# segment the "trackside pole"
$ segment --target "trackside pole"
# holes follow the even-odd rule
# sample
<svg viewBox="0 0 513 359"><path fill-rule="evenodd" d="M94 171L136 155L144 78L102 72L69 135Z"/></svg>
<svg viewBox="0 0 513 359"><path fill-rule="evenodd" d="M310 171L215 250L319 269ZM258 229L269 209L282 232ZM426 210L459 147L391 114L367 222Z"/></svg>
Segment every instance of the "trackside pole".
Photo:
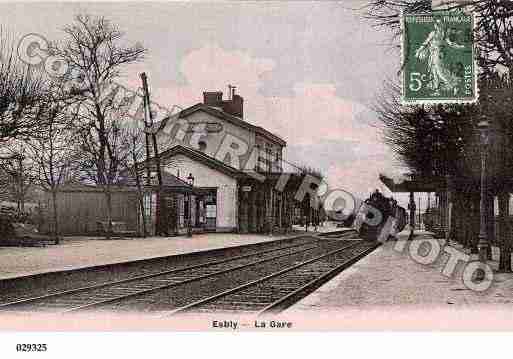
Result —
<svg viewBox="0 0 513 359"><path fill-rule="evenodd" d="M410 234L408 238L408 240L412 240L414 235L415 219L415 215L416 207L414 199L414 192L410 190L410 195L408 208L410 211Z"/></svg>

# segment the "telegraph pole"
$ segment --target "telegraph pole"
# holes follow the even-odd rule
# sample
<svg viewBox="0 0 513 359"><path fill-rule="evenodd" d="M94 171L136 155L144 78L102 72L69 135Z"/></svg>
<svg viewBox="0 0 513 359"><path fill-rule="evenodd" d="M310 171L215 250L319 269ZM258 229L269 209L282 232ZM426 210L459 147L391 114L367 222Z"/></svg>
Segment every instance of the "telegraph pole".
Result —
<svg viewBox="0 0 513 359"><path fill-rule="evenodd" d="M143 93L143 102L144 124L145 139L146 161L146 185L149 186L151 185L151 172L149 160L151 156L150 143L150 136L147 130L150 126L148 120L148 116L146 110L146 97Z"/></svg>
<svg viewBox="0 0 513 359"><path fill-rule="evenodd" d="M147 122L145 125L146 135L147 137L150 130L152 138L154 157L156 168L158 183L157 199L156 208L156 234L161 235L160 205L160 197L162 186L162 177L160 163L160 159L158 150L158 146L156 138L156 131L152 128L154 124L153 119L153 115L151 110L149 90L148 89L147 76L144 72L140 74L141 80L142 78L144 102L145 107L144 112L148 111L149 121L149 125ZM148 142L147 143L147 150L149 149Z"/></svg>

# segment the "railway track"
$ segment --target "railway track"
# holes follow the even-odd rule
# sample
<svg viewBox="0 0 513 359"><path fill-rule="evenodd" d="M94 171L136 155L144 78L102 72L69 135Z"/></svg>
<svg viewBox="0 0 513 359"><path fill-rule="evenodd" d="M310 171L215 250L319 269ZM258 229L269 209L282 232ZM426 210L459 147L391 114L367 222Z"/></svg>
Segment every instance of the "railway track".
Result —
<svg viewBox="0 0 513 359"><path fill-rule="evenodd" d="M100 265L92 267L44 273L15 278L0 280L0 304L52 294L94 285L124 280L145 275L157 274L164 271L236 257L245 254L259 253L268 249L280 248L286 245L312 242L312 236L301 236L290 238L217 249L152 258L112 264Z"/></svg>
<svg viewBox="0 0 513 359"><path fill-rule="evenodd" d="M185 267L168 270L157 273L135 277L128 279L89 286L16 301L0 305L0 311L47 311L64 313L94 308L140 296L168 288L182 286L195 282L254 266L269 264L284 258L298 256L307 252L324 251L334 246L340 245L341 241L334 241L329 243L316 239L298 241L300 242L294 244L238 256ZM318 244L322 241L323 245Z"/></svg>
<svg viewBox="0 0 513 359"><path fill-rule="evenodd" d="M324 238L340 238L346 236L344 235L353 234L358 234L358 232L354 229L350 228L352 229L347 228L349 229L338 230L329 232L321 233L319 233L318 236Z"/></svg>
<svg viewBox="0 0 513 359"><path fill-rule="evenodd" d="M302 237L291 241L277 242L263 250L241 247L241 255L224 257L216 255L209 261L137 276L121 280L106 282L40 296L36 296L0 304L0 312L26 312L41 311L59 313L66 313L86 310L125 307L130 307L130 303L145 304L160 301L156 299L147 300L153 296L158 296L165 291L170 291L169 296L172 300L164 305L165 311L174 314L195 310L204 311L220 310L269 311L288 306L317 287L322 281L321 277L326 281L341 270L338 261L344 252L352 253L352 259L365 255L361 248L369 250L375 245L354 241ZM282 281L279 287L273 284L277 279Z"/></svg>
<svg viewBox="0 0 513 359"><path fill-rule="evenodd" d="M195 302L170 312L165 316L170 316L192 312L239 312L266 314L272 314L279 313L310 293L379 246L376 242L362 242L358 241L350 245L330 251L310 260L285 268L280 271L267 276L244 284L226 291Z"/></svg>

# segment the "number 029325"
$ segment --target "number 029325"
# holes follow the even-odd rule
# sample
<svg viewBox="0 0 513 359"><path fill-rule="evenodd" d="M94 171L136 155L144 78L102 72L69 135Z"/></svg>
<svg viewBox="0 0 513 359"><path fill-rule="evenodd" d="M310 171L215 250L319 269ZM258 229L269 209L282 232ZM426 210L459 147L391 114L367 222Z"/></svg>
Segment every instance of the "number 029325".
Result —
<svg viewBox="0 0 513 359"><path fill-rule="evenodd" d="M17 344L16 347L16 351L19 352L45 352L49 349L48 348L47 344Z"/></svg>

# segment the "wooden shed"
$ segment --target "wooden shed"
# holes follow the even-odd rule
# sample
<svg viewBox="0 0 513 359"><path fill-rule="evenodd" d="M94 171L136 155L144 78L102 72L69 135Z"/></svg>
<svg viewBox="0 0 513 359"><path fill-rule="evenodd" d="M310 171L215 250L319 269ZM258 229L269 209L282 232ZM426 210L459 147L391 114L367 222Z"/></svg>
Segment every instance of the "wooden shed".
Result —
<svg viewBox="0 0 513 359"><path fill-rule="evenodd" d="M61 234L66 235L87 235L94 234L97 229L97 221L106 221L107 215L107 208L105 195L102 189L95 186L80 184L69 184L61 187L57 195L57 199L59 227ZM126 222L127 230L133 231L137 231L140 226L138 199L136 189L131 187L112 186L111 190L112 194L112 221ZM48 193L45 205L48 210L48 217L50 222L52 209L51 194ZM51 223L47 223L46 226L51 226Z"/></svg>

